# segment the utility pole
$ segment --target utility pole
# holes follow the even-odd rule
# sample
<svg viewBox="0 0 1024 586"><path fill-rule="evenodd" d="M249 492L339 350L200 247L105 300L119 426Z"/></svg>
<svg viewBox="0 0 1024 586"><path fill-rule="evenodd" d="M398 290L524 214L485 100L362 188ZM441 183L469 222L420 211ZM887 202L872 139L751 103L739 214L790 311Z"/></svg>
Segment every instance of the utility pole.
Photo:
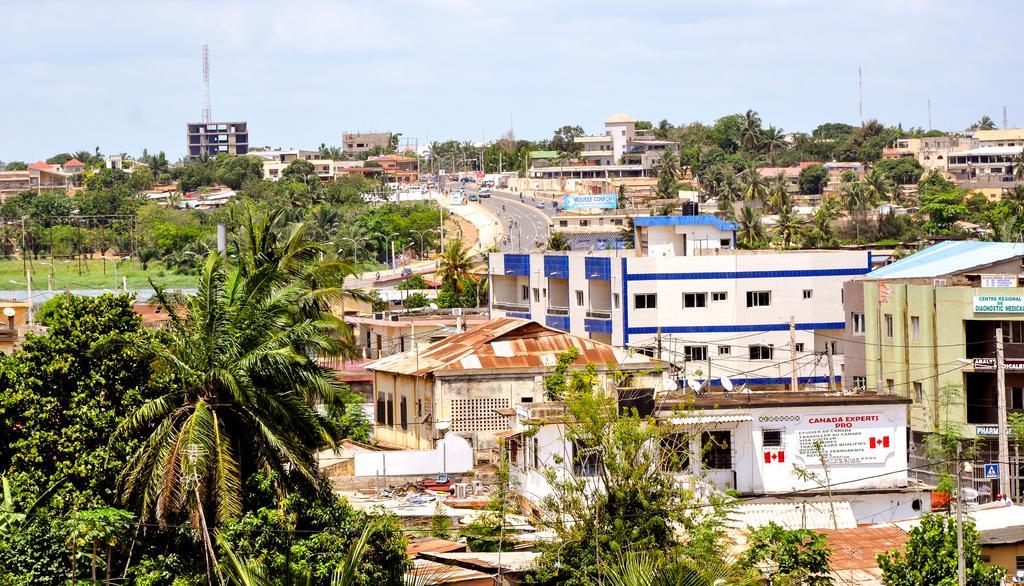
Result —
<svg viewBox="0 0 1024 586"><path fill-rule="evenodd" d="M27 315L28 324L30 327L34 325L33 304L31 268L26 268L26 282L28 308Z"/></svg>
<svg viewBox="0 0 1024 586"><path fill-rule="evenodd" d="M828 387L830 392L836 392L835 383L834 370L833 363L832 342L826 342L826 347L827 363L829 375L828 380Z"/></svg>
<svg viewBox="0 0 1024 586"><path fill-rule="evenodd" d="M964 552L962 517L961 471L962 473L961 450L962 450L961 443L958 441L956 448L956 522L958 586L966 586L966 572Z"/></svg>
<svg viewBox="0 0 1024 586"><path fill-rule="evenodd" d="M790 358L791 374L790 391L799 391L796 351L796 338L795 317L791 314L789 321L790 347Z"/></svg>
<svg viewBox="0 0 1024 586"><path fill-rule="evenodd" d="M1000 492L1006 497L1010 494L1009 475L1010 470L1009 459L1007 423L1007 412L1005 378L1005 368L1003 331L1000 326L996 331L996 363L998 420L998 464L1000 468L999 482Z"/></svg>
<svg viewBox="0 0 1024 586"><path fill-rule="evenodd" d="M662 357L662 343L661 328L660 324L657 328L656 341L656 358L660 360Z"/></svg>

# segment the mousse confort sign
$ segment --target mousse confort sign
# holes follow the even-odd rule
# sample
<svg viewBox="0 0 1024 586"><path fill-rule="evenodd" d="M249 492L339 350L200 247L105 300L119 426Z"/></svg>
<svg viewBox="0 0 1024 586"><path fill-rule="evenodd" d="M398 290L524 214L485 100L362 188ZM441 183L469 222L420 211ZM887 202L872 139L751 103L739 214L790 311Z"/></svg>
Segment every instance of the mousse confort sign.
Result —
<svg viewBox="0 0 1024 586"><path fill-rule="evenodd" d="M869 413L852 415L812 415L805 418L796 427L798 454L808 465L820 464L823 457L829 464L861 464L884 463L886 459L895 453L895 427L880 414Z"/></svg>
<svg viewBox="0 0 1024 586"><path fill-rule="evenodd" d="M996 295L973 296L973 311L976 313L1024 313L1024 296Z"/></svg>
<svg viewBox="0 0 1024 586"><path fill-rule="evenodd" d="M618 197L616 193L599 194L565 195L563 201L563 208L567 210L592 209L613 209L617 207L617 201Z"/></svg>

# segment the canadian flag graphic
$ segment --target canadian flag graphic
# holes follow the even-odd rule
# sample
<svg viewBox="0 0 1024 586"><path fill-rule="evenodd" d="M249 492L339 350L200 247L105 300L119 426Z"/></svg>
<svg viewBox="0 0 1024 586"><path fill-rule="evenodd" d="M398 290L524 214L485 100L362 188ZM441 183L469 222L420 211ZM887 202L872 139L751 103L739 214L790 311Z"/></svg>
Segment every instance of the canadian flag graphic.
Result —
<svg viewBox="0 0 1024 586"><path fill-rule="evenodd" d="M766 464L779 463L785 463L785 454L784 450L780 450L776 451L769 450L764 452L764 461Z"/></svg>
<svg viewBox="0 0 1024 586"><path fill-rule="evenodd" d="M873 437L869 438L869 448L874 449L878 447L882 447L886 448L890 447L890 436L884 436L880 438Z"/></svg>

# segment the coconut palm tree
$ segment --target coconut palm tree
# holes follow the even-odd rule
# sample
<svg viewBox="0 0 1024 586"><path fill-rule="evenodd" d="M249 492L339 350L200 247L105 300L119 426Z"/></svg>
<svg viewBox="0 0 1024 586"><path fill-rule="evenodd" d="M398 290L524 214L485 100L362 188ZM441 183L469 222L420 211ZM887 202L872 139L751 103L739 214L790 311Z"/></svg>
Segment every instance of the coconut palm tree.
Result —
<svg viewBox="0 0 1024 586"><path fill-rule="evenodd" d="M777 222L773 228L773 235L782 242L783 248L790 249L793 244L801 239L804 231L805 223L797 217L791 207L787 206L779 210Z"/></svg>
<svg viewBox="0 0 1024 586"><path fill-rule="evenodd" d="M968 130L976 131L977 130L993 130L997 127L995 123L988 115L983 115L980 119L969 127Z"/></svg>
<svg viewBox="0 0 1024 586"><path fill-rule="evenodd" d="M763 247L768 239L768 235L761 218L761 214L754 208L747 206L742 206L739 220L739 231L737 235L740 243L744 248L755 249Z"/></svg>
<svg viewBox="0 0 1024 586"><path fill-rule="evenodd" d="M570 243L564 233L559 231L553 231L548 239L547 246L548 251L567 251L571 249Z"/></svg>
<svg viewBox="0 0 1024 586"><path fill-rule="evenodd" d="M611 564L602 568L610 586L717 586L727 584L734 586L752 586L762 584L763 580L754 572L724 561L706 560L697 561L676 557L658 557L646 552L626 553Z"/></svg>
<svg viewBox="0 0 1024 586"><path fill-rule="evenodd" d="M867 199L871 202L878 202L887 199L893 191L894 182L890 179L877 168L871 170L865 177L863 181L863 189Z"/></svg>
<svg viewBox="0 0 1024 586"><path fill-rule="evenodd" d="M763 135L762 134L761 120L757 112L749 109L742 115L740 123L740 142L742 147L748 150L754 150L762 144Z"/></svg>
<svg viewBox="0 0 1024 586"><path fill-rule="evenodd" d="M450 240L439 258L438 270L437 274L441 277L443 283L451 286L456 292L462 293L464 279L469 276L473 265L473 260L463 248L461 240Z"/></svg>
<svg viewBox="0 0 1024 586"><path fill-rule="evenodd" d="M776 165L776 160L775 151L786 148L788 144L786 140L784 131L780 128L774 126L770 126L762 132L762 142L761 146L766 150L772 165Z"/></svg>
<svg viewBox="0 0 1024 586"><path fill-rule="evenodd" d="M768 187L768 199L770 207L775 213L779 213L785 208L790 208L792 205L792 197L789 191L789 184L787 176L784 172L779 172L771 181Z"/></svg>
<svg viewBox="0 0 1024 586"><path fill-rule="evenodd" d="M767 199L768 191L768 186L766 180L758 171L757 167L750 167L741 173L739 177L739 181L742 191L743 199L747 201L757 201L762 202Z"/></svg>
<svg viewBox="0 0 1024 586"><path fill-rule="evenodd" d="M1024 181L1024 154L1017 156L1014 161L1013 177L1014 181Z"/></svg>
<svg viewBox="0 0 1024 586"><path fill-rule="evenodd" d="M851 182L843 185L841 193L844 208L850 215L854 223L857 240L860 236L860 215L868 209L870 200L868 195L862 182Z"/></svg>

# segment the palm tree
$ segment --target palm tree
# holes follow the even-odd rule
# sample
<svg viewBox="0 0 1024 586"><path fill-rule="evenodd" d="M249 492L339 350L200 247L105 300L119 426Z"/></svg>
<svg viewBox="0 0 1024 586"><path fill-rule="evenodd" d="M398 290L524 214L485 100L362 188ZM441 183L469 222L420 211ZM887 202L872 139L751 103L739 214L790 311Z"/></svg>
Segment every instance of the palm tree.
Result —
<svg viewBox="0 0 1024 586"><path fill-rule="evenodd" d="M766 229L762 221L760 213L756 209L744 205L741 209L739 224L740 223L738 238L743 248L754 249L763 247L768 238Z"/></svg>
<svg viewBox="0 0 1024 586"><path fill-rule="evenodd" d="M877 168L871 170L865 177L863 181L863 190L869 202L878 202L883 200L889 196L893 191L894 182L890 179Z"/></svg>
<svg viewBox="0 0 1024 586"><path fill-rule="evenodd" d="M869 206L869 196L866 191L863 183L858 182L844 184L841 191L841 195L843 200L843 206L850 215L854 222L857 240L860 236L860 216Z"/></svg>
<svg viewBox="0 0 1024 586"><path fill-rule="evenodd" d="M611 586L716 586L726 584L734 586L752 586L762 584L763 580L756 573L721 560L689 560L671 555L663 557L656 557L646 552L633 552L626 554L611 564L602 568Z"/></svg>
<svg viewBox="0 0 1024 586"><path fill-rule="evenodd" d="M755 150L762 142L762 135L761 120L757 112L749 109L742 116L740 123L740 138L741 146L748 150Z"/></svg>
<svg viewBox="0 0 1024 586"><path fill-rule="evenodd" d="M804 230L804 222L800 220L790 207L787 206L779 210L778 218L773 230L774 236L782 241L783 247L787 249L791 248L792 244L800 239Z"/></svg>
<svg viewBox="0 0 1024 586"><path fill-rule="evenodd" d="M450 240L447 244L439 259L438 274L444 284L449 285L456 291L461 293L463 289L463 282L470 274L473 263L472 259L463 248L461 240Z"/></svg>
<svg viewBox="0 0 1024 586"><path fill-rule="evenodd" d="M768 198L771 209L777 213L792 206L792 197L789 191L789 185L787 175L783 172L779 172L772 180L768 188Z"/></svg>
<svg viewBox="0 0 1024 586"><path fill-rule="evenodd" d="M968 130L994 130L996 127L995 123L988 115L983 115L980 119L969 127Z"/></svg>
<svg viewBox="0 0 1024 586"><path fill-rule="evenodd" d="M1013 176L1014 181L1024 181L1024 154L1017 156L1014 161L1014 165Z"/></svg>
<svg viewBox="0 0 1024 586"><path fill-rule="evenodd" d="M786 140L784 131L780 128L774 126L770 126L762 132L762 145L766 150L772 165L776 165L775 149L785 149L788 145Z"/></svg>
<svg viewBox="0 0 1024 586"><path fill-rule="evenodd" d="M751 167L743 171L739 177L744 200L749 201L757 201L762 202L766 200L768 192L767 184L765 179L758 171L757 167Z"/></svg>
<svg viewBox="0 0 1024 586"><path fill-rule="evenodd" d="M564 233L559 231L553 231L549 237L547 244L548 251L566 251L571 250L570 244Z"/></svg>

